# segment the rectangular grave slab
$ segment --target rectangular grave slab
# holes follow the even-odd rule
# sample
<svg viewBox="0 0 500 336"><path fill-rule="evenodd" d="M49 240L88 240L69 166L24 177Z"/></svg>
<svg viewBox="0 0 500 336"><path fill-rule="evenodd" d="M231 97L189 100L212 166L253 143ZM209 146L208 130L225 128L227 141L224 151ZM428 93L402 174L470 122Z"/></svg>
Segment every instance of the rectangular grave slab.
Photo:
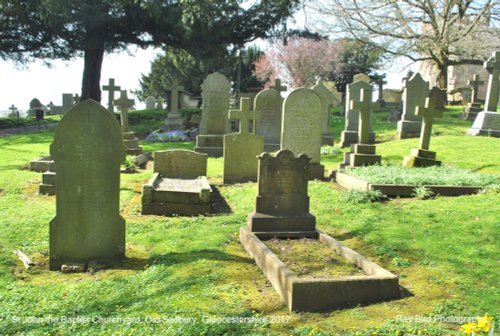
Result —
<svg viewBox="0 0 500 336"><path fill-rule="evenodd" d="M29 170L32 171L43 173L49 170L49 168L50 164L54 162L50 155L44 155L39 158L31 160L29 164Z"/></svg>
<svg viewBox="0 0 500 336"><path fill-rule="evenodd" d="M332 249L332 253L336 253L357 265L367 275L355 276L342 276L319 278L299 277L286 266L261 240L270 236L265 234L253 233L247 228L240 228L240 242L266 276L290 311L303 312L311 312L342 308L392 299L397 299L401 297L401 291L398 277L329 236L317 230L315 237ZM289 233L276 233L273 237L282 238L289 238Z"/></svg>

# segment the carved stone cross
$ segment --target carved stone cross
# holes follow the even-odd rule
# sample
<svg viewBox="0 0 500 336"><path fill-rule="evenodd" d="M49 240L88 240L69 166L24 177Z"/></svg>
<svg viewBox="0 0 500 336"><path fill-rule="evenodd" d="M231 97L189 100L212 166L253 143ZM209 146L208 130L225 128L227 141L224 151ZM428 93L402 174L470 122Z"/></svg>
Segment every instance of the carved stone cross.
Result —
<svg viewBox="0 0 500 336"><path fill-rule="evenodd" d="M9 106L9 109L12 113L13 114L17 112L18 110L19 109L12 104L10 108Z"/></svg>
<svg viewBox="0 0 500 336"><path fill-rule="evenodd" d="M108 91L108 110L113 113L114 112L114 108L113 104L115 95L115 91L119 91L120 90L120 86L115 86L115 82L114 78L110 78L108 84L109 85L104 85L103 88L104 91Z"/></svg>
<svg viewBox="0 0 500 336"><path fill-rule="evenodd" d="M239 120L239 134L249 134L248 130L249 120L258 121L261 117L261 112L257 111L250 113L250 98L240 98L240 110L229 110L229 120ZM254 132L255 134L255 127Z"/></svg>
<svg viewBox="0 0 500 336"><path fill-rule="evenodd" d="M287 90L287 87L281 85L281 80L278 78L276 78L273 86L270 86L270 88L275 90L281 93L282 92Z"/></svg>
<svg viewBox="0 0 500 336"><path fill-rule="evenodd" d="M425 105L424 107L418 105L415 110L415 114L422 117L423 121L420 138L420 142L419 149L429 150L429 146L430 142L432 127L434 118L441 118L443 115L443 111L436 109L436 104L435 100L430 98L426 98Z"/></svg>
<svg viewBox="0 0 500 336"><path fill-rule="evenodd" d="M170 92L170 100L169 109L172 114L177 114L178 110L179 93L181 93L185 90L183 86L179 86L179 83L177 78L173 78L172 80L172 84L166 88L166 92Z"/></svg>
<svg viewBox="0 0 500 336"><path fill-rule="evenodd" d="M485 82L480 80L478 74L474 74L473 77L473 79L468 81L467 84L471 86L472 86L471 99L471 103L475 103L478 102L478 96L479 86L483 85Z"/></svg>
<svg viewBox="0 0 500 336"><path fill-rule="evenodd" d="M378 101L383 101L383 85L387 84L387 80L386 82L384 79L385 74L384 76L379 76L375 82L378 86Z"/></svg>
<svg viewBox="0 0 500 336"><path fill-rule="evenodd" d="M121 94L119 99L115 100L114 103L120 110L121 116L120 121L121 119L122 132L127 133L125 132L129 132L129 127L128 108L132 107L134 104L134 100L128 98L126 90L121 90Z"/></svg>
<svg viewBox="0 0 500 336"><path fill-rule="evenodd" d="M372 90L360 89L360 100L358 101L350 100L350 110L359 110L359 123L358 130L359 138L358 143L365 144L369 144L369 139L370 123L372 104Z"/></svg>
<svg viewBox="0 0 500 336"><path fill-rule="evenodd" d="M499 92L500 86L499 82L500 70L500 51L496 51L488 60L484 62L484 68L489 72L489 76L486 96L485 105L485 111L497 111L497 107L499 96Z"/></svg>

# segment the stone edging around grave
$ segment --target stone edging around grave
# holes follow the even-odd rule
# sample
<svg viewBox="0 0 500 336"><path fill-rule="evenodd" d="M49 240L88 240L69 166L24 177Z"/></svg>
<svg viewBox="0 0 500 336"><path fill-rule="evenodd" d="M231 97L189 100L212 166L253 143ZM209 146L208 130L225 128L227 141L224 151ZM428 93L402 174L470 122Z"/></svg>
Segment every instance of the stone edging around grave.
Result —
<svg viewBox="0 0 500 336"><path fill-rule="evenodd" d="M240 230L240 240L245 249L254 259L256 263L271 283L283 301L291 311L305 311L309 312L340 308L379 301L401 298L402 294L398 281L398 277L329 236L319 231L316 238L331 248L333 252L338 254L354 263L368 275L356 276L336 276L320 278L302 277L300 278L293 272L260 240L259 236L266 237L270 234L253 233L247 228L243 226ZM274 233L274 236L279 238L290 237L290 233Z"/></svg>
<svg viewBox="0 0 500 336"><path fill-rule="evenodd" d="M383 194L389 196L412 196L415 192L416 185L405 185L383 184L373 184L359 178L344 173L336 172L336 182L341 186L349 190L370 191L379 191ZM444 196L452 196L469 195L474 194L481 190L482 188L478 186L454 186L432 185L426 185L425 187L432 191L434 194L438 194Z"/></svg>

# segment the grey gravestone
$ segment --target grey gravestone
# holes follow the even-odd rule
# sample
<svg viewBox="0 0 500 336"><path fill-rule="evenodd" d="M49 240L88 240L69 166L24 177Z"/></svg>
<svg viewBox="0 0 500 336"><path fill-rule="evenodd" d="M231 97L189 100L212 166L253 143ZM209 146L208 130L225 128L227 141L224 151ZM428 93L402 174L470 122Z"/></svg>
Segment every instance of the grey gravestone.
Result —
<svg viewBox="0 0 500 336"><path fill-rule="evenodd" d="M148 109L155 109L156 107L157 101L155 97L150 96L146 98L145 103L145 108Z"/></svg>
<svg viewBox="0 0 500 336"><path fill-rule="evenodd" d="M416 106L424 106L425 100L428 96L429 92L429 83L423 79L419 73L414 73L411 78L404 82L402 119L397 123L398 139L414 138L419 136L422 122L422 118L414 114Z"/></svg>
<svg viewBox="0 0 500 336"><path fill-rule="evenodd" d="M324 177L324 166L320 164L320 155L322 139L321 132L323 128L323 117L321 107L321 101L318 95L312 90L304 88L300 88L291 92L285 100L283 106L283 117L281 139L281 149L287 149L297 154L305 154L311 158L309 173L311 179Z"/></svg>
<svg viewBox="0 0 500 336"><path fill-rule="evenodd" d="M37 118L37 120L40 120L44 118L44 106L40 101L39 99L35 98L34 98L30 101L29 105L28 116L33 116Z"/></svg>
<svg viewBox="0 0 500 336"><path fill-rule="evenodd" d="M367 92L373 92L370 83L369 85L370 80L368 76L364 74L356 74L353 79L353 83L347 85L346 91L345 118L345 129L341 133L340 147L345 147L359 142L358 133L359 111L350 109L350 101L359 101L361 97L360 93L363 88ZM374 143L375 139L375 134L370 128L369 136L370 136L369 143Z"/></svg>
<svg viewBox="0 0 500 336"><path fill-rule="evenodd" d="M388 83L384 80L385 76L385 74L383 75L378 77L375 83L378 87L378 96L377 103L378 103L380 108L386 107L385 106L385 104L383 92L383 85Z"/></svg>
<svg viewBox="0 0 500 336"><path fill-rule="evenodd" d="M465 108L465 112L463 118L469 120L474 120L478 113L482 111L481 103L478 97L479 87L483 85L485 81L481 81L478 74L474 74L472 80L469 80L467 84L471 86L471 101L467 104Z"/></svg>
<svg viewBox="0 0 500 336"><path fill-rule="evenodd" d="M196 144L195 151L208 154L213 157L219 157L223 155L223 136L229 132L230 126L228 115L229 103L229 97L230 83L224 75L216 72L207 76L202 85L202 118L200 124L200 132L196 139Z"/></svg>
<svg viewBox="0 0 500 336"><path fill-rule="evenodd" d="M444 110L447 102L447 95L446 90L441 89L435 86L434 85L429 92L428 96L433 102L435 108L440 110Z"/></svg>
<svg viewBox="0 0 500 336"><path fill-rule="evenodd" d="M73 94L69 93L63 93L62 96L62 102L63 114L67 112L70 108L74 106L74 101Z"/></svg>
<svg viewBox="0 0 500 336"><path fill-rule="evenodd" d="M264 151L274 151L279 150L281 137L282 111L283 100L278 91L271 89L265 89L258 93L254 103L256 112L260 113L261 117L256 123L256 134L261 135L264 139Z"/></svg>
<svg viewBox="0 0 500 336"><path fill-rule="evenodd" d="M256 199L255 211L248 215L248 225L251 232L293 232L299 235L315 234L315 217L309 212L308 179L309 157L303 153L295 157L290 150L279 150L275 157L268 153L263 153L259 156L258 181L258 193Z"/></svg>
<svg viewBox="0 0 500 336"><path fill-rule="evenodd" d="M360 94L360 100L350 100L349 102L350 110L359 110L359 119L358 126L359 142L351 146L351 151L344 154L344 162L339 165L339 170L343 170L346 166L354 167L368 165L379 164L381 161L381 157L375 154L376 150L376 146L370 143L371 116L373 104L371 100L372 98L372 92L371 87L366 89L361 89Z"/></svg>
<svg viewBox="0 0 500 336"><path fill-rule="evenodd" d="M170 92L170 101L168 105L169 111L167 117L165 121L165 126L161 128L166 131L179 130L183 130L184 126L183 121L179 112L178 113L179 99L179 93L182 93L184 91L184 87L180 86L177 78L173 78L171 84L166 89L167 92Z"/></svg>
<svg viewBox="0 0 500 336"><path fill-rule="evenodd" d="M262 136L253 134L248 132L249 124L249 120L258 121L260 118L260 111L250 113L250 98L240 98L240 110L229 110L229 118L232 120L239 120L239 134L234 134L224 135L224 159L223 184L234 183L239 183L257 180L257 156L263 152L264 146L264 141Z"/></svg>
<svg viewBox="0 0 500 336"><path fill-rule="evenodd" d="M331 107L336 104L337 100L331 92L325 87L321 78L320 78L312 89L317 93L321 100L321 105L323 122L322 135L322 145L333 145L333 138L331 126Z"/></svg>
<svg viewBox="0 0 500 336"><path fill-rule="evenodd" d="M125 255L125 220L119 215L120 167L125 157L125 150L122 140L120 127L112 114L96 102L91 100L87 100L71 108L64 116L58 125L50 151L57 168L56 215L49 224L50 270L60 270L62 265L77 265L86 264L91 261L110 261L123 259Z"/></svg>
<svg viewBox="0 0 500 336"><path fill-rule="evenodd" d="M210 205L211 189L206 176L208 155L187 150L169 150L165 151L159 151L154 153L154 175L147 184L143 186L142 193L142 214L169 215L194 215L210 213Z"/></svg>
<svg viewBox="0 0 500 336"><path fill-rule="evenodd" d="M108 110L113 113L114 113L114 105L113 105L115 98L115 93L116 91L120 91L120 86L116 86L114 78L110 78L108 82L108 85L105 85L102 87L104 91L108 91ZM76 103L80 100L75 99L75 103Z"/></svg>
<svg viewBox="0 0 500 336"><path fill-rule="evenodd" d="M123 142L126 148L128 155L138 155L142 154L142 149L139 145L139 140L135 137L135 133L130 131L129 122L128 109L134 106L134 100L128 98L126 90L122 90L121 93L120 98L114 101L114 105L118 107L120 111L120 118L123 138Z"/></svg>
<svg viewBox="0 0 500 336"><path fill-rule="evenodd" d="M429 150L432 127L434 117L441 118L443 114L443 110L437 108L436 98L428 97L425 102L425 106L417 106L415 113L423 118L420 140L418 149L412 149L410 156L405 156L403 160L403 166L412 167L440 166L441 162L436 160L435 161L436 153Z"/></svg>
<svg viewBox="0 0 500 336"><path fill-rule="evenodd" d="M471 128L466 133L470 135L484 135L496 137L500 137L500 113L496 112L499 100L500 80L500 51L495 51L488 60L484 62L484 67L489 73L488 83L484 109L484 111L478 113Z"/></svg>

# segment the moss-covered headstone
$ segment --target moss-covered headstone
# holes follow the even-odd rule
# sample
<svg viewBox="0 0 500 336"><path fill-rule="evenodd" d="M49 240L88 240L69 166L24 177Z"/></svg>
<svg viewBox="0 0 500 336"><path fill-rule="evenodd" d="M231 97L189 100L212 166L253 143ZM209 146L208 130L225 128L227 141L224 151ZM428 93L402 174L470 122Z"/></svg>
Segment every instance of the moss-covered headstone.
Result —
<svg viewBox="0 0 500 336"><path fill-rule="evenodd" d="M111 261L121 259L125 256L125 222L119 213L120 165L124 160L125 152L120 127L113 115L103 107L93 100L87 100L72 107L64 116L58 126L49 151L57 166L56 216L50 221L50 270L60 270L62 266L80 265L84 267L89 261Z"/></svg>

